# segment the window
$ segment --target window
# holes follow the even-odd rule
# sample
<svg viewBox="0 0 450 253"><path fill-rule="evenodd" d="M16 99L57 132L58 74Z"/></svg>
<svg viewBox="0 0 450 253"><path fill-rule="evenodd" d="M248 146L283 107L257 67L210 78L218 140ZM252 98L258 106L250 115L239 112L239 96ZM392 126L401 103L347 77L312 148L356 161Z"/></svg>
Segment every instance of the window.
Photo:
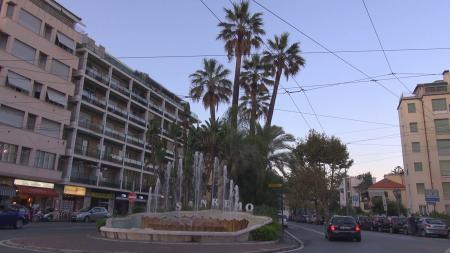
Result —
<svg viewBox="0 0 450 253"><path fill-rule="evenodd" d="M11 2L8 2L7 4L7 8L6 15L7 17L12 18L13 16L14 11L15 7L15 3Z"/></svg>
<svg viewBox="0 0 450 253"><path fill-rule="evenodd" d="M7 42L9 37L8 35L2 32L0 32L0 49L6 49Z"/></svg>
<svg viewBox="0 0 450 253"><path fill-rule="evenodd" d="M28 116L28 118L26 128L29 130L34 130L35 128L37 116L33 114L29 113Z"/></svg>
<svg viewBox="0 0 450 253"><path fill-rule="evenodd" d="M416 122L411 122L410 125L410 132L418 132L418 123Z"/></svg>
<svg viewBox="0 0 450 253"><path fill-rule="evenodd" d="M63 107L67 106L67 100L65 94L50 88L47 88L47 96L46 101L53 104L58 106Z"/></svg>
<svg viewBox="0 0 450 253"><path fill-rule="evenodd" d="M20 158L20 164L23 165L28 165L31 151L31 148L23 147L22 148Z"/></svg>
<svg viewBox="0 0 450 253"><path fill-rule="evenodd" d="M6 85L9 87L14 89L19 92L22 92L28 95L31 91L31 80L23 76L11 71L8 71Z"/></svg>
<svg viewBox="0 0 450 253"><path fill-rule="evenodd" d="M50 25L46 24L45 23L44 30L44 37L48 40L50 41L51 40L52 32L53 28Z"/></svg>
<svg viewBox="0 0 450 253"><path fill-rule="evenodd" d="M33 94L34 98L39 99L40 99L41 95L41 93L43 85L41 83L35 82L34 83L33 90Z"/></svg>
<svg viewBox="0 0 450 253"><path fill-rule="evenodd" d="M41 52L39 54L38 62L38 66L43 69L45 69L48 57L45 53Z"/></svg>
<svg viewBox="0 0 450 253"><path fill-rule="evenodd" d="M408 103L408 113L415 113L416 111L415 103Z"/></svg>
<svg viewBox="0 0 450 253"><path fill-rule="evenodd" d="M16 145L0 142L0 161L5 162L11 163L15 163L18 146Z"/></svg>
<svg viewBox="0 0 450 253"><path fill-rule="evenodd" d="M424 183L416 183L416 186L417 194L424 194L425 190L425 186Z"/></svg>
<svg viewBox="0 0 450 253"><path fill-rule="evenodd" d="M21 59L30 63L30 64L34 64L34 61L36 53L36 49L35 49L28 45L16 39L14 42L13 46L12 51L11 53L15 56Z"/></svg>
<svg viewBox="0 0 450 253"><path fill-rule="evenodd" d="M438 155L450 155L450 140L446 140L445 139L441 140L437 140Z"/></svg>
<svg viewBox="0 0 450 253"><path fill-rule="evenodd" d="M443 192L443 196L444 200L450 200L450 182L443 182L442 184Z"/></svg>
<svg viewBox="0 0 450 253"><path fill-rule="evenodd" d="M420 142L412 142L412 152L420 152Z"/></svg>
<svg viewBox="0 0 450 253"><path fill-rule="evenodd" d="M73 53L75 50L75 44L74 40L63 34L59 32L57 32L55 43L57 45L66 51Z"/></svg>
<svg viewBox="0 0 450 253"><path fill-rule="evenodd" d="M2 105L0 107L0 122L4 124L19 128L22 128L23 124L24 114L24 112L13 108Z"/></svg>
<svg viewBox="0 0 450 253"><path fill-rule="evenodd" d="M422 162L414 162L414 168L415 172L419 172L423 171L423 167Z"/></svg>
<svg viewBox="0 0 450 253"><path fill-rule="evenodd" d="M56 138L59 138L60 136L60 123L43 118L42 117L41 125L39 129L39 133L44 135Z"/></svg>
<svg viewBox="0 0 450 253"><path fill-rule="evenodd" d="M50 72L55 75L60 77L65 80L68 80L70 71L70 67L57 60L53 59L52 62L52 64Z"/></svg>
<svg viewBox="0 0 450 253"><path fill-rule="evenodd" d="M450 160L440 160L439 163L441 176L450 176Z"/></svg>
<svg viewBox="0 0 450 253"><path fill-rule="evenodd" d="M447 106L446 99L444 98L442 99L432 99L432 108L433 112L446 111L447 111Z"/></svg>
<svg viewBox="0 0 450 253"><path fill-rule="evenodd" d="M450 127L449 120L447 119L436 119L434 120L435 126L435 130L437 134L441 134L450 133Z"/></svg>
<svg viewBox="0 0 450 253"><path fill-rule="evenodd" d="M40 30L42 22L41 19L38 18L23 9L21 9L19 13L19 18L18 23L24 26L25 27L29 30L37 34L40 34Z"/></svg>
<svg viewBox="0 0 450 253"><path fill-rule="evenodd" d="M56 155L52 153L50 153L38 150L36 153L35 161L34 163L34 167L48 169L53 169Z"/></svg>

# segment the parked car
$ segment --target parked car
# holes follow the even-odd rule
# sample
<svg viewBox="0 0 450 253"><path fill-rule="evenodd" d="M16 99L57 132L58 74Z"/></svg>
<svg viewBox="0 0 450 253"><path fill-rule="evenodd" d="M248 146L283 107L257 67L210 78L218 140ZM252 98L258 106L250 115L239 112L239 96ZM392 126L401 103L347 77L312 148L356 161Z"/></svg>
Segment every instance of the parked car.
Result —
<svg viewBox="0 0 450 253"><path fill-rule="evenodd" d="M418 234L425 237L434 235L435 236L443 237L444 238L448 238L449 236L449 232L447 224L441 220L439 219L424 217L426 218L420 218L417 223L417 226Z"/></svg>
<svg viewBox="0 0 450 253"><path fill-rule="evenodd" d="M25 216L26 222L27 223L29 223L31 220L31 213L29 209L25 206L18 204L11 204L10 207L11 208L18 211L24 218Z"/></svg>
<svg viewBox="0 0 450 253"><path fill-rule="evenodd" d="M359 242L361 241L361 231L359 226L354 218L350 216L333 216L330 220L325 226L325 238L330 241L334 239L350 239L355 240Z"/></svg>
<svg viewBox="0 0 450 253"><path fill-rule="evenodd" d="M372 220L371 229L371 231L376 231L381 232L382 230L382 225L385 221L386 217L384 216L373 216L371 220Z"/></svg>
<svg viewBox="0 0 450 253"><path fill-rule="evenodd" d="M305 215L298 215L296 220L297 222L306 223L307 220Z"/></svg>
<svg viewBox="0 0 450 253"><path fill-rule="evenodd" d="M324 219L322 215L313 215L312 218L312 223L318 225L323 225L324 223Z"/></svg>
<svg viewBox="0 0 450 253"><path fill-rule="evenodd" d="M8 227L13 227L17 229L19 229L29 222L29 212L28 214L16 206L7 206L3 205L5 206L0 206L0 226L3 227L7 226Z"/></svg>
<svg viewBox="0 0 450 253"><path fill-rule="evenodd" d="M306 220L306 224L307 223L311 224L312 222L312 216L310 215L305 215Z"/></svg>
<svg viewBox="0 0 450 253"><path fill-rule="evenodd" d="M356 221L359 225L362 230L371 230L372 223L371 219L367 216L358 216L354 219L356 219Z"/></svg>
<svg viewBox="0 0 450 253"><path fill-rule="evenodd" d="M84 208L79 211L72 214L72 216L71 220L76 222L77 221L82 221L86 222L95 221L101 219L110 217L109 216L109 214L106 208L102 207L93 207L91 208Z"/></svg>
<svg viewBox="0 0 450 253"><path fill-rule="evenodd" d="M417 235L417 224L420 219L416 217L414 223L414 225L410 224L409 219L412 219L412 217L408 217L410 218L407 218L405 223L403 227L403 233L406 235Z"/></svg>
<svg viewBox="0 0 450 253"><path fill-rule="evenodd" d="M382 220L380 228L381 228L381 231L388 231L391 233L395 233L402 232L406 223L406 218L402 217L394 216L390 216L385 219Z"/></svg>

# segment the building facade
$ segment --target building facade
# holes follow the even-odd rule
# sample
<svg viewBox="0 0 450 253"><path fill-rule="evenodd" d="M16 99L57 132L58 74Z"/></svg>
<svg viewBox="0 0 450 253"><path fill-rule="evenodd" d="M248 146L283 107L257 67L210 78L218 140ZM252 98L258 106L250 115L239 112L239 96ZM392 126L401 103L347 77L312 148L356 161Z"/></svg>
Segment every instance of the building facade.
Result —
<svg viewBox="0 0 450 253"><path fill-rule="evenodd" d="M144 73L131 69L107 53L91 39L75 29L81 19L53 0L0 0L0 149L0 201L15 201L28 206L38 205L42 208L53 207L59 210L73 211L87 206L100 205L121 213L130 211L127 194L136 194L136 202L144 205L149 186L153 184L155 170L149 165L153 145L147 135L150 120L159 130L157 134L166 146L167 154L164 162L174 161L176 156L183 157L182 139L169 133L172 125L183 125L185 118L183 111L186 103Z"/></svg>
<svg viewBox="0 0 450 253"><path fill-rule="evenodd" d="M62 173L58 168L60 157L64 156L67 144L63 137L63 129L70 124L70 109L68 105L68 98L74 95L75 86L71 81L72 73L76 71L79 62L76 53L76 44L81 42L81 34L75 30L75 26L81 19L54 1L24 0L0 1L0 146L2 151L0 155L0 183L2 188L7 189L13 185L17 186L17 194L12 193L1 197L15 197L14 201L24 204L39 203L45 206L53 206L53 199L56 195L55 183L60 182Z"/></svg>
<svg viewBox="0 0 450 253"><path fill-rule="evenodd" d="M362 180L352 176L346 176L342 181L339 187L340 201L340 206L343 207L358 207L360 206L361 198L359 188L359 186L362 181Z"/></svg>
<svg viewBox="0 0 450 253"><path fill-rule="evenodd" d="M436 81L432 83L420 84L416 86L412 95L402 97L397 108L399 117L403 159L405 171L405 184L408 197L407 209L411 212L415 212L425 214L434 210L450 214L450 126L449 122L450 114L449 110L450 94L448 84L450 81L450 75L448 71L444 71L443 76L443 80ZM440 199L435 205L425 201L425 191L429 189L433 189L438 191Z"/></svg>

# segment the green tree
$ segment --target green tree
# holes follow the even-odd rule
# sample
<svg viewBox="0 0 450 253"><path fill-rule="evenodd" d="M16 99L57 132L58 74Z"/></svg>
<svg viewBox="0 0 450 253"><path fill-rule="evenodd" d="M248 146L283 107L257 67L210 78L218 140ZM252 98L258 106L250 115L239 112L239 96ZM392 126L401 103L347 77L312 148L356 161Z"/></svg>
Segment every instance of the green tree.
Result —
<svg viewBox="0 0 450 253"><path fill-rule="evenodd" d="M390 174L395 175L403 175L404 173L404 169L400 166L396 166L391 172Z"/></svg>
<svg viewBox="0 0 450 253"><path fill-rule="evenodd" d="M148 129L146 133L146 137L149 143L151 143L151 153L150 160L148 163L152 165L157 174L160 178L164 176L164 171L163 171L165 159L167 155L167 148L166 150L167 145L166 141L161 138L161 121L156 118L150 120L148 125Z"/></svg>
<svg viewBox="0 0 450 253"><path fill-rule="evenodd" d="M364 173L357 176L358 177L356 178L361 180L361 182L358 187L360 192L364 192L368 190L369 186L371 186L373 183L373 178L370 172L366 172L368 173Z"/></svg>
<svg viewBox="0 0 450 253"><path fill-rule="evenodd" d="M225 21L219 23L218 25L221 29L221 30L216 39L224 41L224 47L230 60L236 56L234 83L233 84L232 111L231 125L237 130L237 115L239 95L239 89L241 65L243 56L250 55L252 48L259 48L262 41L261 36L265 34L263 27L262 13L257 13L251 14L249 10L249 1L243 1L239 4L234 2L231 9L224 8L225 14Z"/></svg>
<svg viewBox="0 0 450 253"><path fill-rule="evenodd" d="M274 86L269 107L268 116L266 122L266 126L270 126L272 122L273 115L281 76L284 74L287 81L291 76L295 76L305 64L305 59L300 56L300 46L298 42L289 45L289 33L284 33L279 36L275 36L273 40L268 39L268 49L263 52L263 60L271 66L271 71L274 76Z"/></svg>
<svg viewBox="0 0 450 253"><path fill-rule="evenodd" d="M191 81L190 95L193 101L198 102L202 100L203 105L206 109L210 108L210 117L211 121L216 121L215 113L219 104L223 102L228 103L231 92L231 81L226 78L230 72L227 68L226 70L223 65L218 63L215 59L203 59L203 69L198 70L190 75Z"/></svg>
<svg viewBox="0 0 450 253"><path fill-rule="evenodd" d="M253 135L255 134L256 124L258 118L266 114L266 108L265 104L268 98L268 90L267 86L273 85L273 81L269 79L270 74L267 70L268 66L264 64L259 55L253 55L250 60L244 60L244 64L243 67L244 71L241 75L241 85L245 91L245 96L241 97L244 107L240 105L240 108L248 109L246 100L250 102L250 115L249 119L250 125L250 134Z"/></svg>

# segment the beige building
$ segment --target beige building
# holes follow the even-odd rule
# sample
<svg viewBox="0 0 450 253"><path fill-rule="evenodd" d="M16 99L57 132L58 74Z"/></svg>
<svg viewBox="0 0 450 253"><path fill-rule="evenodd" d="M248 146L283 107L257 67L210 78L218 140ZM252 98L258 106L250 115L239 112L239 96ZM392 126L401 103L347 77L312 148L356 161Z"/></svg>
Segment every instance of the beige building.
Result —
<svg viewBox="0 0 450 253"><path fill-rule="evenodd" d="M406 207L412 212L426 213L434 210L450 214L450 125L449 121L450 115L449 107L450 99L450 93L448 85L450 81L450 76L449 71L444 71L443 76L443 80L436 81L432 83L418 84L414 90L413 95L402 97L397 108L399 116L401 139L405 172L405 184L408 197L408 203ZM435 189L439 191L440 200L435 207L426 203L425 198L425 189Z"/></svg>
<svg viewBox="0 0 450 253"><path fill-rule="evenodd" d="M81 34L74 29L81 19L63 7L53 0L9 0L0 2L0 149L0 182L4 198L14 194L9 187L16 185L17 192L16 201L26 204L33 202L39 202L45 206L52 205L50 197L56 196L54 183L60 182L62 173L58 168L58 159L65 154L67 144L63 137L64 127L70 124L70 111L68 107L68 98L74 94L75 86L71 81L72 73L78 68L78 58L76 54L76 44L81 42Z"/></svg>

